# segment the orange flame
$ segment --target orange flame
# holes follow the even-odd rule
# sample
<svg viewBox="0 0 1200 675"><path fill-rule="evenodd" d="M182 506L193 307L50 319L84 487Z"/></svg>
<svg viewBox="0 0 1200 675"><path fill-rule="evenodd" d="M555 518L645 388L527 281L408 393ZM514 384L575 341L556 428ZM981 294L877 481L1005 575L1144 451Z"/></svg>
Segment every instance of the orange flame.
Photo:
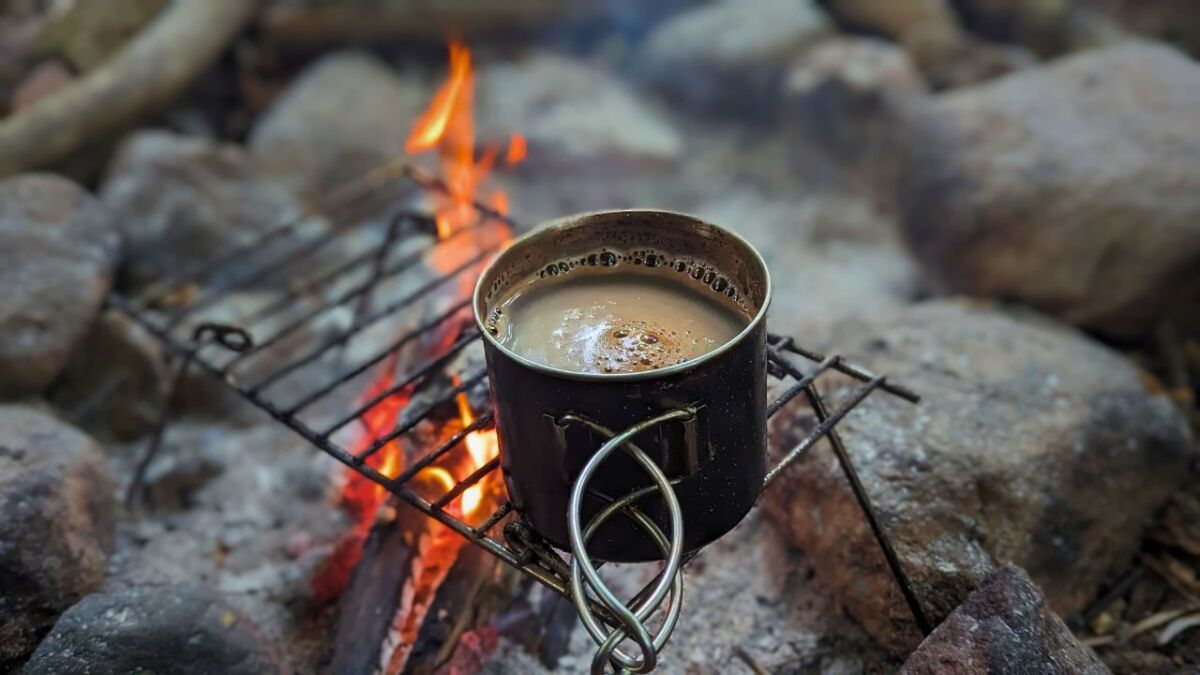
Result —
<svg viewBox="0 0 1200 675"><path fill-rule="evenodd" d="M476 430L467 435L465 443L473 465L472 471L486 464L499 454L498 441L495 429L489 430ZM490 475L464 491L460 500L463 514L474 514L483 502L484 497ZM460 418L464 428L474 423L476 418L472 410L466 392L460 392L456 397ZM452 376L456 387L461 382L457 376Z"/></svg>
<svg viewBox="0 0 1200 675"><path fill-rule="evenodd" d="M435 273L450 274L485 251L501 247L513 238L505 222L482 216L476 204L483 202L497 213L507 214L509 199L503 190L495 190L481 197L483 183L499 159L508 167L522 161L527 153L526 138L514 133L502 157L497 147L487 146L477 154L473 116L474 82L470 51L459 41L449 43L449 74L426 109L418 118L404 147L410 155L435 150L446 190L432 192L438 240L452 239L433 247L426 262ZM350 470L342 494L342 504L356 522L313 585L320 597L335 597L343 589L386 494L384 489L358 473ZM495 431L481 430L468 434L464 442L468 453L461 460L424 468L417 478L448 493L456 483L499 455ZM412 387L380 399L360 418L362 426L353 445L359 455L395 428L413 394ZM365 463L392 479L404 470L407 460L403 442L397 439L378 449ZM490 487L488 475L448 506L466 518L484 512ZM395 360L389 359L360 397L359 404L382 395L394 387ZM456 397L460 419L445 424L437 433L444 440L476 420L465 392ZM462 542L456 536L439 546L445 554L427 565L444 574ZM430 350L430 355L443 354L458 337L459 325L447 321L445 333ZM476 275L465 271L460 274L459 298L468 297ZM434 574L427 582L432 590L440 583ZM420 621L417 615L400 618L405 622ZM397 651L401 668L404 655Z"/></svg>
<svg viewBox="0 0 1200 675"><path fill-rule="evenodd" d="M510 166L514 165L522 161L527 156L527 143L525 137L520 134L513 134L510 139L508 150L506 156L506 163Z"/></svg>
<svg viewBox="0 0 1200 675"><path fill-rule="evenodd" d="M435 195L435 215L439 239L445 239L465 228L481 225L479 211L476 206L481 186L496 164L499 152L496 147L486 147L476 157L476 141L473 115L474 77L470 52L462 42L452 40L449 45L449 73L446 81L440 86L428 108L418 118L406 143L406 151L414 154L436 149L447 193ZM483 227L475 228L468 237L466 232L434 248L429 264L438 271L448 273L491 245L510 241L513 235L506 225L493 219ZM465 441L474 471L498 455L498 444L494 431L477 431L468 435ZM465 491L459 500L462 514L474 514L482 504L487 485L486 479ZM515 133L510 139L503 161L509 166L519 163L528 153L524 136ZM486 204L499 213L506 214L509 207L508 195L501 189L488 194ZM463 427L474 423L475 417L465 392L455 397ZM470 294L473 278L464 274L461 289L463 295Z"/></svg>
<svg viewBox="0 0 1200 675"><path fill-rule="evenodd" d="M360 419L362 426L361 432L356 437L353 450L357 454L364 452L378 439L390 432L409 401L412 391L402 390L384 398L364 413ZM358 527L368 530L378 508L386 497L385 489L358 473L351 471L342 492L343 505L355 519ZM397 439L382 447L365 461L367 465L378 470L389 477L393 477L404 468L404 449ZM360 404L381 395L393 387L392 366L386 363L381 374L372 381L359 397Z"/></svg>
<svg viewBox="0 0 1200 675"><path fill-rule="evenodd" d="M439 147L452 123L462 124L462 116L464 109L469 116L473 89L471 58L469 50L461 42L451 41L449 45L450 57L450 71L447 81L440 86L428 109L418 117L412 133L406 142L405 152L413 154ZM465 149L473 154L473 146L467 145ZM465 131L471 135L473 131L468 125ZM451 138L462 138L456 132ZM473 137L461 139L473 141Z"/></svg>
<svg viewBox="0 0 1200 675"><path fill-rule="evenodd" d="M444 239L464 228L479 225L480 214L476 206L482 184L496 164L498 149L489 145L476 157L476 140L473 116L474 78L470 52L462 42L451 41L449 45L450 68L447 80L440 86L428 108L418 118L406 142L406 152L413 154L436 150L446 191L435 195L435 218L439 239ZM473 236L456 238L454 244L435 247L430 263L439 272L448 273L488 246L510 239L512 234L503 223L492 221L487 228L477 228ZM524 136L512 135L504 160L510 166L523 160L527 151ZM486 203L502 215L508 212L508 196L498 189L487 196ZM464 287L469 291L469 281Z"/></svg>

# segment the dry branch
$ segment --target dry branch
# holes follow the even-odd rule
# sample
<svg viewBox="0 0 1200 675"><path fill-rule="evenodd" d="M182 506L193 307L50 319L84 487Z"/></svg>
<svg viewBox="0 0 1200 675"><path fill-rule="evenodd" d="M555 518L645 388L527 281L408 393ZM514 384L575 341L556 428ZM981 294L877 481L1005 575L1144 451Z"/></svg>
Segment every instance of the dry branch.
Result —
<svg viewBox="0 0 1200 675"><path fill-rule="evenodd" d="M40 167L63 158L89 141L124 128L134 121L165 106L215 60L233 37L255 14L257 0L175 0L168 8L111 60L57 92L0 121L0 176Z"/></svg>

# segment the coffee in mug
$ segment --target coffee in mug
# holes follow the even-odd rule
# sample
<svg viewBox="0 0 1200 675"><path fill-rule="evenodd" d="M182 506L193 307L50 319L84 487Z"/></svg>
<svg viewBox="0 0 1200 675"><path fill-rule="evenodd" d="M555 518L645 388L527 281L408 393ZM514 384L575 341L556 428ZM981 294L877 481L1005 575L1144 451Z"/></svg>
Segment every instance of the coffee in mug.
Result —
<svg viewBox="0 0 1200 675"><path fill-rule="evenodd" d="M536 276L514 287L507 297L501 300L489 328L503 346L523 357L540 364L579 373L632 373L658 369L690 361L728 342L745 328L751 318L720 293L665 264L652 268L642 264L604 266L583 264L563 274Z"/></svg>

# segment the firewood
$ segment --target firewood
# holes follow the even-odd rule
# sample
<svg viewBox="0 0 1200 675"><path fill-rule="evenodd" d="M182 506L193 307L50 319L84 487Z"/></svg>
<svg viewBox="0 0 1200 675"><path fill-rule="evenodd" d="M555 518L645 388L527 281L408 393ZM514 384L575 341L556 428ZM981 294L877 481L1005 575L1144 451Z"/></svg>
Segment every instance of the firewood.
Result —
<svg viewBox="0 0 1200 675"><path fill-rule="evenodd" d="M254 15L258 4L255 0L175 0L159 17L107 63L0 122L0 176L41 167L65 157L89 141L119 130L168 104L217 58L231 40Z"/></svg>
<svg viewBox="0 0 1200 675"><path fill-rule="evenodd" d="M460 552L444 583L440 586L420 630L407 665L408 671L415 674L434 673L453 656L459 640L465 632L486 623L497 610L510 603L517 583L517 573L491 554L476 546L466 544Z"/></svg>
<svg viewBox="0 0 1200 675"><path fill-rule="evenodd" d="M335 673L371 673L379 668L381 650L385 640L392 633L392 623L401 603L405 588L411 581L414 561L419 553L420 538L425 535L431 521L417 510L393 503L394 508L388 509L395 517L375 523L363 547L362 555L341 598L333 643L333 656L329 671Z"/></svg>

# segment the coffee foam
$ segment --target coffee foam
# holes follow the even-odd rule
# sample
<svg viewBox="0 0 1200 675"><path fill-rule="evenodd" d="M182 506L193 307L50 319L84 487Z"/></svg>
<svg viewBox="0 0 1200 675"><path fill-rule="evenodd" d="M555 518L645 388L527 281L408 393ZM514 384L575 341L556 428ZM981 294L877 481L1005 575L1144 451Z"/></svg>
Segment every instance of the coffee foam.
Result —
<svg viewBox="0 0 1200 675"><path fill-rule="evenodd" d="M584 373L611 374L642 372L672 366L701 356L733 338L749 321L721 292L667 266L655 270L630 265L623 270L609 268L603 271L577 269L541 276L525 284L491 313L486 328L507 348L524 357L544 365Z"/></svg>

